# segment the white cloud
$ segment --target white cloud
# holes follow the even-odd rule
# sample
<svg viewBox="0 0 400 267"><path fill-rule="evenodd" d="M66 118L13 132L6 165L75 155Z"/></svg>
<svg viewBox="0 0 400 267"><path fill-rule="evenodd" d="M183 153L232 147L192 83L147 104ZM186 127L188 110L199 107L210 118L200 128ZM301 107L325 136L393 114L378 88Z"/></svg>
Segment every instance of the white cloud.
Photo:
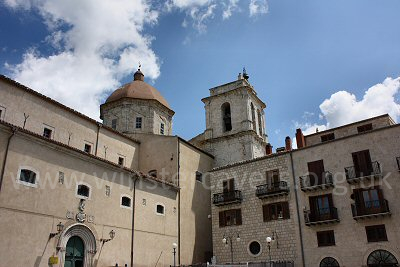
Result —
<svg viewBox="0 0 400 267"><path fill-rule="evenodd" d="M223 20L225 20L231 17L233 12L239 10L238 4L239 0L229 0L228 3L229 4L223 4L227 7L223 10L222 16Z"/></svg>
<svg viewBox="0 0 400 267"><path fill-rule="evenodd" d="M42 56L37 50L31 49L26 52L21 63L16 65L6 65L12 74L13 78L69 106L79 110L93 118L98 119L99 98L105 91L115 89L119 84L121 77L131 74L138 65L139 60L142 64L142 69L146 76L156 80L160 73L160 62L151 48L152 38L143 33L143 26L157 23L158 12L151 9L150 3L145 0L98 1L94 0L81 1L77 0L6 0L7 7L15 9L21 8L34 10L40 13L50 32L45 41L55 48L57 52L49 56Z"/></svg>
<svg viewBox="0 0 400 267"><path fill-rule="evenodd" d="M251 0L249 4L249 7L250 17L253 17L259 15L268 13L268 9L269 9L267 0Z"/></svg>
<svg viewBox="0 0 400 267"><path fill-rule="evenodd" d="M397 79L387 78L382 83L374 85L367 90L361 100L357 100L355 95L346 91L340 91L333 94L330 98L325 100L320 106L321 113L327 122L326 126L330 128L368 118L379 115L388 113L397 121L400 117L400 105L395 98L400 91L400 77L396 78Z"/></svg>
<svg viewBox="0 0 400 267"><path fill-rule="evenodd" d="M311 113L307 112L304 113L303 118L304 122L293 122L295 128L301 128L305 135L315 133L317 129L321 131L365 119L384 114L388 114L398 122L400 118L400 103L396 98L400 93L400 77L395 79L391 78L387 78L381 83L375 85L366 90L362 99L358 100L355 95L346 91L339 91L331 95L329 99L324 100L320 106L321 114L319 114L319 120L325 120L325 123L317 123L309 122Z"/></svg>

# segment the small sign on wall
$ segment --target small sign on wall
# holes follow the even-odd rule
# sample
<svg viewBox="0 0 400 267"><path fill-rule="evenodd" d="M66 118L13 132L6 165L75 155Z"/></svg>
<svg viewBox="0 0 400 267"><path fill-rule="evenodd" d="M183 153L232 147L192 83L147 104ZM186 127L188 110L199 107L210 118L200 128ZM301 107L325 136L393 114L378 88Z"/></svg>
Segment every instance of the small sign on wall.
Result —
<svg viewBox="0 0 400 267"><path fill-rule="evenodd" d="M51 256L49 259L49 265L51 265L58 264L59 260L60 259L56 256Z"/></svg>

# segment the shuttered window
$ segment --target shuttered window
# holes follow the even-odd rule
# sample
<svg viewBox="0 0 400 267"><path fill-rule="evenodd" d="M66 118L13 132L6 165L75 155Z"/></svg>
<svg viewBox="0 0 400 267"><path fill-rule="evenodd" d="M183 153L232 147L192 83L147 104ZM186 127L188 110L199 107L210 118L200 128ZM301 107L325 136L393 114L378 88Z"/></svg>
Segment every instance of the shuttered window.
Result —
<svg viewBox="0 0 400 267"><path fill-rule="evenodd" d="M230 209L232 210L227 210L219 212L219 226L222 227L236 225L240 225L242 224L242 220L241 209Z"/></svg>
<svg viewBox="0 0 400 267"><path fill-rule="evenodd" d="M372 130L373 128L372 124L370 123L368 124L362 125L357 127L357 129L358 133L359 133Z"/></svg>
<svg viewBox="0 0 400 267"><path fill-rule="evenodd" d="M273 220L284 219L289 219L290 217L290 213L289 206L288 202L279 202L275 203L269 204L263 206L263 218L264 222Z"/></svg>
<svg viewBox="0 0 400 267"><path fill-rule="evenodd" d="M317 160L319 161L308 162L308 168L310 183L311 186L322 184L323 180L324 166L323 160Z"/></svg>
<svg viewBox="0 0 400 267"><path fill-rule="evenodd" d="M318 245L319 247L326 246L331 246L335 245L335 238L333 229L328 231L323 231L317 232L317 237Z"/></svg>
<svg viewBox="0 0 400 267"><path fill-rule="evenodd" d="M375 225L371 226L365 226L367 238L368 242L372 242L387 241L387 236L386 232L385 225Z"/></svg>
<svg viewBox="0 0 400 267"><path fill-rule="evenodd" d="M352 153L352 155L355 171L356 177L360 177L364 176L369 175L372 173L372 163L370 155L369 150L363 150L365 151L361 151Z"/></svg>

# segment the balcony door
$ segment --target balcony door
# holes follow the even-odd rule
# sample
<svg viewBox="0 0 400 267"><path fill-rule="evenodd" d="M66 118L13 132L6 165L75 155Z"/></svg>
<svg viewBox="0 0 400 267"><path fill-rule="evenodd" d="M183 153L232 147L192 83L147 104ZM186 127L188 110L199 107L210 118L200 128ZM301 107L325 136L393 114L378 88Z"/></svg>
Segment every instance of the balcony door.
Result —
<svg viewBox="0 0 400 267"><path fill-rule="evenodd" d="M332 194L326 194L328 195L323 195L319 196L309 197L310 208L311 218L309 219L315 219L315 221L325 220L329 220L331 217L331 207L333 207Z"/></svg>
<svg viewBox="0 0 400 267"><path fill-rule="evenodd" d="M271 170L266 172L266 177L269 190L270 189L275 189L279 188L279 184L280 180L279 175L279 170Z"/></svg>
<svg viewBox="0 0 400 267"><path fill-rule="evenodd" d="M369 150L363 150L365 151L361 151L353 153L352 154L355 172L356 177L361 177L371 175L372 171L373 173L372 167L372 163L370 155Z"/></svg>
<svg viewBox="0 0 400 267"><path fill-rule="evenodd" d="M324 169L324 165L323 160L317 160L319 161L308 162L308 169L310 182L310 186L320 185L324 183L325 182L324 175L325 170Z"/></svg>
<svg viewBox="0 0 400 267"><path fill-rule="evenodd" d="M362 214L366 214L377 213L381 210L381 206L383 201L383 197L382 190L376 187L375 188L363 189L354 189L354 193L356 204L358 211Z"/></svg>
<svg viewBox="0 0 400 267"><path fill-rule="evenodd" d="M228 180L224 180L223 183L223 191L224 193L233 192L235 190L234 183L234 179L230 179Z"/></svg>

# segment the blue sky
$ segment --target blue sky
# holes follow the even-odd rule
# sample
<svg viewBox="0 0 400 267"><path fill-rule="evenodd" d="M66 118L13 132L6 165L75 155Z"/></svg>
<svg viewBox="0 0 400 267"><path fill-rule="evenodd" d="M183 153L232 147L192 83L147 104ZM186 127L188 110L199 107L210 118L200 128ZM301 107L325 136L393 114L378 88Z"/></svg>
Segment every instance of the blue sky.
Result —
<svg viewBox="0 0 400 267"><path fill-rule="evenodd" d="M98 120L98 106L110 92L123 83L129 82L140 61L147 80L162 93L176 112L174 119L174 133L188 139L205 130L204 108L200 99L207 96L209 88L232 81L245 66L259 97L267 103L266 116L267 131L270 141L275 148L283 145L285 136L294 136L295 128L300 127L308 133L380 114L389 113L398 121L400 117L400 39L399 0L345 0L328 1L308 0L174 0L156 1L134 0L102 1L54 0L0 0L0 72Z"/></svg>

